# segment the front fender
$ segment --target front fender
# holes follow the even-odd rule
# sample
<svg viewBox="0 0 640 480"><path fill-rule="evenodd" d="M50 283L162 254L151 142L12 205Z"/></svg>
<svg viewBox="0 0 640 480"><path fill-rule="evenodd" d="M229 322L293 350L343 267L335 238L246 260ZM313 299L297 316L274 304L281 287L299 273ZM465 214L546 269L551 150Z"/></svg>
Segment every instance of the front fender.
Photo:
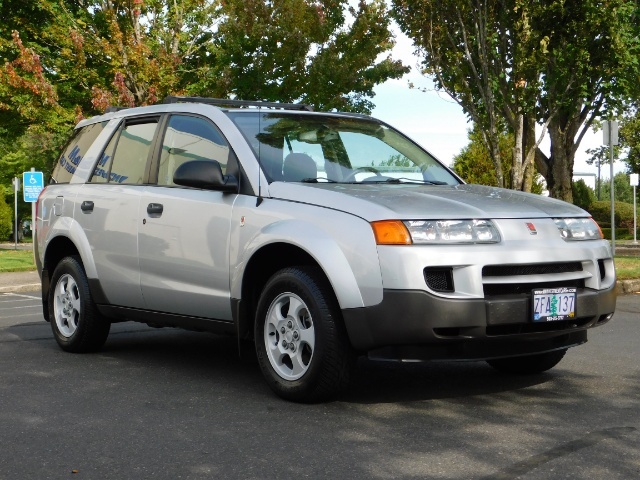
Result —
<svg viewBox="0 0 640 480"><path fill-rule="evenodd" d="M245 267L253 255L265 246L276 243L285 243L299 248L312 257L323 270L331 285L341 308L357 308L380 303L382 299L382 287L381 276L377 254L370 227L367 223L352 216L346 226L343 219L334 219L320 225L303 220L287 219L271 223L256 231L241 249L243 253L233 272L231 279L231 298L241 298L241 293Z"/></svg>

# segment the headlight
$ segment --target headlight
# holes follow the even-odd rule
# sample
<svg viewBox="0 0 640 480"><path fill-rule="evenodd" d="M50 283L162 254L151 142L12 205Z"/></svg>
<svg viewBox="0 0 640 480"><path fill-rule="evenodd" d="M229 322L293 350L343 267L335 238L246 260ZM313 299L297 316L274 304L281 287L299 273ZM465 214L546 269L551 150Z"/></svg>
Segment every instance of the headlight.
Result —
<svg viewBox="0 0 640 480"><path fill-rule="evenodd" d="M409 232L414 243L419 244L457 244L480 243L498 243L500 240L500 234L491 221L487 220L434 220L418 221L412 220L403 222Z"/></svg>
<svg viewBox="0 0 640 480"><path fill-rule="evenodd" d="M565 241L598 240L603 238L602 232L596 222L591 218L556 218L554 221L559 230L562 237Z"/></svg>

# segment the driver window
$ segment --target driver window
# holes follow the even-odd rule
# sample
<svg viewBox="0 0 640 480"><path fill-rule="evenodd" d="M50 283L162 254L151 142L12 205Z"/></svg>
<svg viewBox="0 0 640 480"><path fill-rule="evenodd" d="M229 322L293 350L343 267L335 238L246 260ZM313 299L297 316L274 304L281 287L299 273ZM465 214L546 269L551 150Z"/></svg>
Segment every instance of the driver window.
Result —
<svg viewBox="0 0 640 480"><path fill-rule="evenodd" d="M165 133L159 165L158 178L158 185L167 186L174 186L173 179L174 172L182 163L193 160L215 160L220 163L223 173L226 173L226 168L229 155L229 147L226 141L214 125L202 118L184 115L173 115L170 119Z"/></svg>

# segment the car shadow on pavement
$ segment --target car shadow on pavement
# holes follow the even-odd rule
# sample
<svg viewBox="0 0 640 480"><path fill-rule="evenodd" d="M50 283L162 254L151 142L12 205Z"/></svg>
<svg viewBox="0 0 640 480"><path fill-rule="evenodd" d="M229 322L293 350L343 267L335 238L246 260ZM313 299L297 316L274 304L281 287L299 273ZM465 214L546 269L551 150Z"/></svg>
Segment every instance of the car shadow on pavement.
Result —
<svg viewBox="0 0 640 480"><path fill-rule="evenodd" d="M220 382L238 389L247 388L250 395L254 395L258 389L270 395L254 357L239 358L237 342L235 338L205 333L196 333L173 328L151 329L143 325L129 324L129 328L121 333L117 329L122 325L115 325L104 348L96 355L136 363L152 372L157 369L174 374L178 378L189 378L216 384ZM555 373L524 376L516 376L499 373L483 362L428 362L412 363L375 361L360 358L354 371L350 387L334 400L341 402L363 404L403 402L474 396L522 389L547 382L555 378Z"/></svg>

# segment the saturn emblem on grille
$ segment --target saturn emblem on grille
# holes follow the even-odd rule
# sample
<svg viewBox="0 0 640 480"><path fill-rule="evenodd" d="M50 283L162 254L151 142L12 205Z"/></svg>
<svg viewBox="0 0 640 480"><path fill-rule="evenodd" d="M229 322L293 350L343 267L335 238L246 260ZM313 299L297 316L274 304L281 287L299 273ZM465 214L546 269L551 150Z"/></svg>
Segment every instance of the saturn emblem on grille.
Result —
<svg viewBox="0 0 640 480"><path fill-rule="evenodd" d="M526 225L531 235L537 235L538 232L537 231L533 223L527 222L526 221Z"/></svg>

